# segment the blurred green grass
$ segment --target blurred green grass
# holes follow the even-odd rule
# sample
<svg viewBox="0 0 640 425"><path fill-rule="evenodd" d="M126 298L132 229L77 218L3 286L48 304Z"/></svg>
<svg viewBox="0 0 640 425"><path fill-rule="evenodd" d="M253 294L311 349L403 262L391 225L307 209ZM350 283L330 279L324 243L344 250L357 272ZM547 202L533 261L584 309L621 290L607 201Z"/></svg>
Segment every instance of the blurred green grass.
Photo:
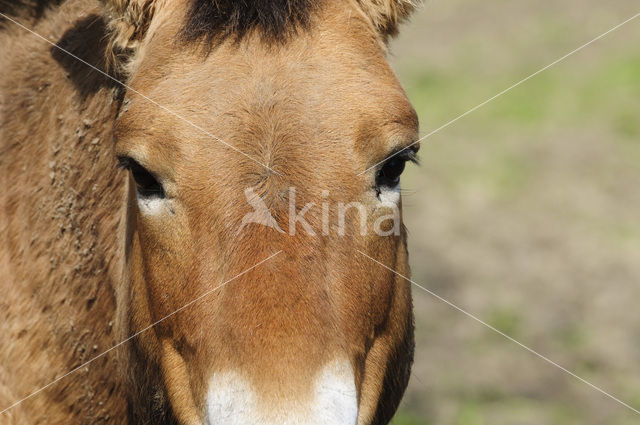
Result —
<svg viewBox="0 0 640 425"><path fill-rule="evenodd" d="M468 137L471 143L482 137L482 148L486 156L491 156L492 174L484 176L487 182L505 195L518 195L533 175L529 158L523 158L520 152L509 151L509 145L505 145L504 139L512 136L514 132L525 132L529 137L566 127L598 127L606 129L624 152L636 159L640 159L640 53L630 52L634 56L624 55L607 59L577 73L575 69L551 69L535 77L497 99L491 104L463 118L464 123L454 122L450 131L460 134L466 129L472 129ZM428 117L428 123L445 123L507 87L508 82L518 81L527 75L527 71L512 72L508 78L500 78L495 81L482 81L481 85L473 85L472 77L467 72L457 73L455 68L447 73L425 70L413 70L406 72L404 79L408 96L421 117ZM469 174L476 176L475 170L467 168L473 163L464 163L464 169L458 169L451 176L464 181ZM436 134L425 140L425 145L443 137ZM423 133L428 133L432 128L426 128Z"/></svg>
<svg viewBox="0 0 640 425"><path fill-rule="evenodd" d="M619 135L630 139L640 134L640 125L637 114L640 91L637 80L640 73L640 53L632 51L581 70L569 69L562 65L545 71L520 85L488 107L488 113L481 114L483 119L471 115L465 120L470 120L474 126L481 125L485 130L487 125L516 126L522 130L534 130L541 124L561 121L565 124L581 123L587 114L598 114L598 117L613 122ZM444 123L508 87L510 82L516 83L536 70L531 68L512 70L505 76L477 84L477 77L466 68L446 70L426 70L418 68L402 72L407 92L416 109L432 123Z"/></svg>
<svg viewBox="0 0 640 425"><path fill-rule="evenodd" d="M409 229L410 255L414 279L440 295L639 409L640 403L640 319L634 302L640 295L640 55L640 22L632 23L533 78L422 142L421 167L408 169L403 181L405 220ZM636 13L634 1L618 0L605 5L592 0L545 3L495 1L481 5L454 0L428 3L393 45L395 69L421 120L422 135L433 130ZM636 414L424 293L414 292L417 346L414 373L405 398L392 424L513 425L625 425L639 422Z"/></svg>

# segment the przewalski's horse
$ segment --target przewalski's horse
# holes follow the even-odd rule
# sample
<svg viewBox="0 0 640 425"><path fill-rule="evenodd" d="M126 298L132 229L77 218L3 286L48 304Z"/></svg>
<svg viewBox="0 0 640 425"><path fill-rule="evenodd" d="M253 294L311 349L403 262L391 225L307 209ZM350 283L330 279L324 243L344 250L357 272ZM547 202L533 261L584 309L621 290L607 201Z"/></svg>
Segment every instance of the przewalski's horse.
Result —
<svg viewBox="0 0 640 425"><path fill-rule="evenodd" d="M409 284L356 252L361 250L407 276L406 235L401 232L358 231L381 223L384 203L399 208L398 177L413 151L406 151L362 173L417 138L417 118L385 59L386 41L413 9L407 0L189 0L31 1L0 3L0 108L0 290L0 424L144 423L157 424L385 424L391 419L407 384L413 352L413 327ZM242 221L252 210L249 194L269 209L271 222ZM332 208L300 210L305 203L343 205L342 232L334 231L336 215ZM126 89L61 49L126 82ZM16 21L53 42L56 47L19 26Z"/></svg>

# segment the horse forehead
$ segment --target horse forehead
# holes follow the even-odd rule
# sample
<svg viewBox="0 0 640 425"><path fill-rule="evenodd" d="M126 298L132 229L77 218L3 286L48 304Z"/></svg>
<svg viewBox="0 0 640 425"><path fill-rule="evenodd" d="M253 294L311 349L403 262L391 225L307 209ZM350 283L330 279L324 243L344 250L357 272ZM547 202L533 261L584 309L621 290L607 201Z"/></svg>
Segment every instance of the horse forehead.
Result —
<svg viewBox="0 0 640 425"><path fill-rule="evenodd" d="M390 87L398 88L392 72L387 63L384 52L373 36L364 27L360 31L354 30L356 23L350 25L351 31L346 31L337 24L325 21L306 31L302 31L296 36L282 43L271 44L261 39L259 34L252 34L237 42L231 39L215 45L205 56L197 46L186 46L176 49L176 43L159 36L144 49L140 67L134 81L144 88L153 87L160 99L165 95L167 101L183 98L190 100L229 105L231 101L241 102L248 97L278 98L287 97L299 98L315 93L321 93L329 99L338 95L343 98Z"/></svg>
<svg viewBox="0 0 640 425"><path fill-rule="evenodd" d="M295 52L282 52L275 54L259 51L253 52L239 52L232 50L217 54L212 54L206 62L192 67L187 73L176 72L167 80L158 85L159 96L167 96L167 102L179 101L188 105L197 104L201 107L224 110L271 109L277 108L295 111L312 104L317 108L328 109L335 105L357 102L376 97L382 102L386 99L404 96L385 61L366 68L357 58L339 60L321 52L307 53L302 57Z"/></svg>
<svg viewBox="0 0 640 425"><path fill-rule="evenodd" d="M259 134L309 140L312 134L316 136L328 132L343 139L353 139L356 135L352 133L358 125L389 120L391 114L403 116L412 109L402 89L384 61L366 68L356 59L351 62L322 54L281 51L273 54L259 48L255 55L230 46L221 54L212 53L206 62L194 67L186 74L177 73L159 85L156 92L168 105L174 105L178 112L224 139Z"/></svg>

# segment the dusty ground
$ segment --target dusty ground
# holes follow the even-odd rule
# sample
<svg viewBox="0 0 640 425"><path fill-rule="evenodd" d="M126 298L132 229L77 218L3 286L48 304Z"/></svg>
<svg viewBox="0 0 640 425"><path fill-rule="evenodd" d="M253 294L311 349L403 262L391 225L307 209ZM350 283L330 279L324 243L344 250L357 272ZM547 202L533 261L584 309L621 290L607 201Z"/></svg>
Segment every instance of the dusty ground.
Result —
<svg viewBox="0 0 640 425"><path fill-rule="evenodd" d="M410 168L404 180L405 219L410 231L411 260L414 280L625 402L640 410L640 219L640 17L422 143L422 166ZM395 67L420 116L422 130L425 134L639 12L640 3L630 0L569 0L561 2L430 0L393 44ZM418 344L413 378L395 424L480 425L620 425L640 423L640 416L422 291L414 291Z"/></svg>

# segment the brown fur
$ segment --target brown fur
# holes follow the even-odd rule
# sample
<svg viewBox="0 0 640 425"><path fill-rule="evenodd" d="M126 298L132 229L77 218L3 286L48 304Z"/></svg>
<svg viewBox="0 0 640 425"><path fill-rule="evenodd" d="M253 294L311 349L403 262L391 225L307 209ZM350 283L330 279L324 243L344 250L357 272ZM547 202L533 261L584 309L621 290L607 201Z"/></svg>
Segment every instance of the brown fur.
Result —
<svg viewBox="0 0 640 425"><path fill-rule="evenodd" d="M189 10L180 33L188 42L203 39L210 43L230 36L239 39L255 28L263 35L275 40L286 39L286 35L299 29L309 27L312 14L323 1L315 2L308 0L290 0L268 1L258 0L239 2L232 0L189 0ZM133 52L145 35L158 5L166 0L105 0L107 7L111 35L108 52L109 65L116 69L126 69L126 64L129 54ZM357 0L358 12L367 17L384 42L397 33L399 25L411 15L415 8L418 0Z"/></svg>
<svg viewBox="0 0 640 425"><path fill-rule="evenodd" d="M0 401L3 409L62 374L116 343L114 331L115 307L114 287L120 276L120 257L116 230L120 223L123 177L114 171L112 125L117 108L114 88L109 81L9 23L0 36L2 77L0 81L0 168L2 187L0 194L0 269L2 293L0 313L0 333L3 339L0 352ZM114 376L115 358L106 356L0 417L2 424L101 423L124 423L126 401L119 380ZM105 62L100 47L105 35L105 24L96 5L89 7L76 3L45 11L33 29L63 44L73 52L99 66ZM34 19L29 10L24 9L27 19Z"/></svg>
<svg viewBox="0 0 640 425"><path fill-rule="evenodd" d="M408 18L414 10L417 4L417 0L358 0L358 2L364 12L369 18L373 25L386 40L391 36L396 35L400 24Z"/></svg>
<svg viewBox="0 0 640 425"><path fill-rule="evenodd" d="M176 48L188 11L188 1L112 0L105 18L99 5L70 0L34 20L34 28L102 69L114 48L128 51L128 85L278 171L278 176L134 94L126 92L121 106L118 86L18 28L8 26L1 35L0 171L4 188L0 195L0 270L3 293L0 311L0 409L10 404L279 250L279 255L4 414L1 423L115 423L192 424L202 420L207 379L214 371L236 370L248 375L266 402L274 406L309 395L309 383L326 362L343 355L352 362L359 396L359 425L387 423L395 411L408 380L413 350L413 330L409 284L357 254L359 248L407 275L406 237L361 236L354 230L343 236L287 235L256 226L237 234L243 215L250 210L244 199L244 188L256 187L283 228L288 224L287 187L297 187L298 205L317 200L324 189L331 191L331 203L361 201L370 212L371 223L377 217L372 173L357 174L415 138L418 121L385 59L380 40L391 34L410 10L403 2L324 2L307 29L278 46L267 44L259 32L247 33L241 42L221 41L205 59L197 49ZM173 210L171 216L147 217L139 213L132 184L125 171L116 171L115 154L130 156L163 179ZM306 217L320 229L318 213Z"/></svg>

